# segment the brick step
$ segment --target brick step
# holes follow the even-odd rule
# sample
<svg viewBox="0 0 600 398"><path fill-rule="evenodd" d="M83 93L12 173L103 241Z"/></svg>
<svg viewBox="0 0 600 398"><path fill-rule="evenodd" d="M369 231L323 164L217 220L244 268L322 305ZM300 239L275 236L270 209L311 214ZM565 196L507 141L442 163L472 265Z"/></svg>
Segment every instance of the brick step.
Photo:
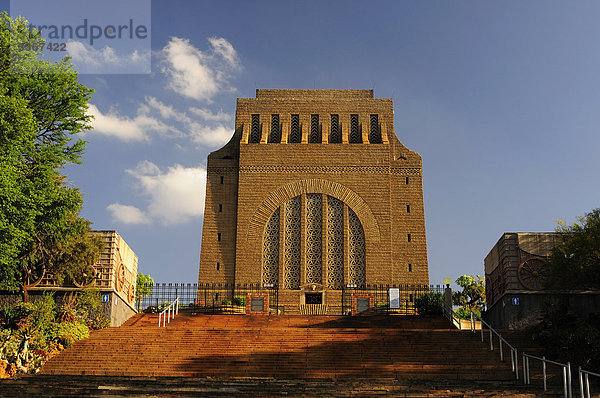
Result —
<svg viewBox="0 0 600 398"><path fill-rule="evenodd" d="M89 339L78 342L49 361L42 369L43 374L68 374L164 377L168 376L229 378L234 377L315 378L336 378L385 377L405 379L478 380L513 381L514 376L509 367L510 352L505 350L505 362L500 362L498 351L490 352L487 344L480 343L478 334L451 329L448 322L440 318L365 317L279 316L199 315L180 314L165 328L158 328L156 314L138 314L123 326L93 332Z"/></svg>
<svg viewBox="0 0 600 398"><path fill-rule="evenodd" d="M248 378L230 379L226 380L199 378L158 378L83 376L71 376L33 375L14 380L0 380L0 389L3 397L48 396L74 397L79 396L95 397L106 396L143 396L228 397L232 396L241 397L268 396L273 397L302 396L306 397L345 396L377 397L384 396L423 397L514 397L522 398L562 396L560 390L544 395L540 390L518 385L512 382L486 382L474 380L464 381L442 381L434 379L410 380L397 380L386 378L345 380L341 379L336 381L315 379L311 380Z"/></svg>

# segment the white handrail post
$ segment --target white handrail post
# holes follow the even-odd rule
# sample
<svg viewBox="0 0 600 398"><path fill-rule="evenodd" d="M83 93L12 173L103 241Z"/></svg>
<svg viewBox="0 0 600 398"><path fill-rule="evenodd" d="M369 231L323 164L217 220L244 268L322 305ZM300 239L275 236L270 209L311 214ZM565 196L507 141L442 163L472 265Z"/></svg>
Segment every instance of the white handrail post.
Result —
<svg viewBox="0 0 600 398"><path fill-rule="evenodd" d="M474 319L473 315L473 311L471 309L470 314L471 326L471 330L474 334L475 332Z"/></svg>
<svg viewBox="0 0 600 398"><path fill-rule="evenodd" d="M542 359L543 359L542 363L543 369L543 375L544 391L547 391L547 382L546 369L546 365L545 356L543 356Z"/></svg>
<svg viewBox="0 0 600 398"><path fill-rule="evenodd" d="M177 296L176 301L176 314L178 314L179 304L179 300Z"/></svg>
<svg viewBox="0 0 600 398"><path fill-rule="evenodd" d="M526 358L527 368L527 384L531 384L530 377L530 364L529 357Z"/></svg>
<svg viewBox="0 0 600 398"><path fill-rule="evenodd" d="M563 366L563 384L564 398L568 398L567 389L567 373L566 366Z"/></svg>
<svg viewBox="0 0 600 398"><path fill-rule="evenodd" d="M516 376L517 381L519 378L518 361L518 352L515 348L514 351L514 369Z"/></svg>
<svg viewBox="0 0 600 398"><path fill-rule="evenodd" d="M591 394L589 384L589 374L586 373L585 375L586 393L587 398L590 398Z"/></svg>
<svg viewBox="0 0 600 398"><path fill-rule="evenodd" d="M494 350L493 345L493 339L492 330L490 326L489 328L489 333L490 337L489 335L490 341L490 350L492 351Z"/></svg>
<svg viewBox="0 0 600 398"><path fill-rule="evenodd" d="M522 358L523 362L523 380L524 384L527 384L526 369L526 360L525 355L524 353Z"/></svg>
<svg viewBox="0 0 600 398"><path fill-rule="evenodd" d="M583 380L582 369L580 365L578 368L579 383L580 391L580 397L583 398L584 396Z"/></svg>
<svg viewBox="0 0 600 398"><path fill-rule="evenodd" d="M572 398L572 378L571 371L570 362L567 362L567 374L568 390L568 394L569 398Z"/></svg>

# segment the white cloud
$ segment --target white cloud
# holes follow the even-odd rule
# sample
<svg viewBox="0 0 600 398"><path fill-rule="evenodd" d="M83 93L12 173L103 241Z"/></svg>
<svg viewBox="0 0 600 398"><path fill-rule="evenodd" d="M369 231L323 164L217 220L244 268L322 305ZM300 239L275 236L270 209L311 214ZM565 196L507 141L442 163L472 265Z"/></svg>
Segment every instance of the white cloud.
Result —
<svg viewBox="0 0 600 398"><path fill-rule="evenodd" d="M208 39L212 47L210 51L204 52L197 48L187 39L172 37L160 53L163 63L162 72L166 74L168 79L167 87L181 95L202 101L210 101L214 95L223 90L228 90L229 70L240 69L236 51L226 39L215 37Z"/></svg>
<svg viewBox="0 0 600 398"><path fill-rule="evenodd" d="M210 146L219 146L224 144L229 141L233 134L233 130L229 128L222 125L218 125L214 127L204 126L198 125L196 129L192 133L191 138L193 142L203 145Z"/></svg>
<svg viewBox="0 0 600 398"><path fill-rule="evenodd" d="M192 218L202 216L204 212L204 200L206 185L206 169L201 167L195 168L187 168L179 164L169 167L165 173L153 163L146 160L138 164L135 169L127 170L127 172L136 179L142 194L148 198L149 203L145 212L133 206L126 206L131 213L135 212L130 209L135 209L149 221L158 221L167 225L189 222ZM119 209L120 203L110 204L109 209L115 213L111 208ZM121 222L127 222L121 218ZM131 217L133 221L137 219Z"/></svg>
<svg viewBox="0 0 600 398"><path fill-rule="evenodd" d="M132 118L121 116L115 111L111 109L108 113L103 113L93 104L89 104L88 114L94 116L91 124L94 131L101 134L115 137L127 142L134 141L145 141L149 139L149 133L154 132L165 135L182 135L178 130L149 115L142 105L138 110L138 115Z"/></svg>
<svg viewBox="0 0 600 398"><path fill-rule="evenodd" d="M101 50L78 41L69 40L66 44L67 54L72 57L73 63L84 68L87 71L101 70L105 72L115 73L119 71L124 72L140 71L139 69L145 70L150 64L150 52L140 52L136 50L129 54L118 53L115 49L109 46L104 46Z"/></svg>
<svg viewBox="0 0 600 398"><path fill-rule="evenodd" d="M120 222L127 224L144 224L150 221L143 211L134 206L124 205L118 203L114 203L107 206L107 210L111 212L112 216L115 221Z"/></svg>
<svg viewBox="0 0 600 398"><path fill-rule="evenodd" d="M171 106L164 103L153 97L145 97L148 114L153 109L157 111L164 119L172 119L181 123L184 125L188 135L192 142L208 146L217 146L226 143L231 137L233 133L233 129L222 124L211 126L204 125L191 118L184 112L177 111ZM227 120L230 116L222 112L214 114L208 110L190 107L190 112L202 116L205 120L214 121Z"/></svg>
<svg viewBox="0 0 600 398"><path fill-rule="evenodd" d="M224 122L232 120L232 115L219 111L216 113L211 112L210 110L193 107L189 107L189 111L199 116L203 119L209 121L220 121Z"/></svg>
<svg viewBox="0 0 600 398"><path fill-rule="evenodd" d="M210 43L213 48L213 51L227 61L228 64L233 68L239 68L239 64L238 57L237 53L233 46L226 39L217 37L212 37L208 39Z"/></svg>

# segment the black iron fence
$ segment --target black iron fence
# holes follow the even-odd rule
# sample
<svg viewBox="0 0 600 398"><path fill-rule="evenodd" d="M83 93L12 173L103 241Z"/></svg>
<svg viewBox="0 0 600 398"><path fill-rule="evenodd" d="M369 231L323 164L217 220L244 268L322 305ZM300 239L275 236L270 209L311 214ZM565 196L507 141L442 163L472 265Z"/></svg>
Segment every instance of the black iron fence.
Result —
<svg viewBox="0 0 600 398"><path fill-rule="evenodd" d="M279 314L291 314L300 312L300 291L280 290L277 285L269 286L262 286L258 284L218 284L214 283L196 284L161 283L153 285L151 294L143 298L139 304L138 309L148 311L159 311L178 297L180 305L180 310L207 313L221 313L228 314L245 313L247 294L268 294L269 312ZM326 291L327 298L322 301L326 308L326 313L332 315L346 315L356 311L357 302L368 299L370 312L411 315L416 314L415 301L424 294L430 293L443 294L444 290L444 285L395 285L379 284L359 287L351 285L343 286L341 290L330 290Z"/></svg>
<svg viewBox="0 0 600 398"><path fill-rule="evenodd" d="M353 305L356 306L356 300L362 297L364 299L372 297L372 307L368 310L372 312L395 314L410 315L417 315L415 304L417 299L421 296L429 293L444 294L444 285L414 285L406 284L402 285L376 284L360 287L349 285L342 287L342 293L341 314L347 315L351 313L353 309Z"/></svg>

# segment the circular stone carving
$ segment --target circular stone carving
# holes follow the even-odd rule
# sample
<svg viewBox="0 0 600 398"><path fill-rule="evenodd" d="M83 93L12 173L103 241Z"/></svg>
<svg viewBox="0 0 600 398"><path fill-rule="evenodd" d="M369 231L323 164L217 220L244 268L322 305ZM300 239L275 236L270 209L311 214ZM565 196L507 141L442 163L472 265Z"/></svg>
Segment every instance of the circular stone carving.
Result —
<svg viewBox="0 0 600 398"><path fill-rule="evenodd" d="M546 268L545 264L542 260L538 259L529 259L524 262L519 266L518 273L518 277L521 283L526 289L533 290L542 290L544 282L546 279Z"/></svg>
<svg viewBox="0 0 600 398"><path fill-rule="evenodd" d="M128 299L130 303L133 303L135 299L135 288L133 284L132 283L129 287L128 292Z"/></svg>
<svg viewBox="0 0 600 398"><path fill-rule="evenodd" d="M123 264L121 263L118 268L117 271L117 290L122 292L126 289L124 289L125 281L125 268Z"/></svg>
<svg viewBox="0 0 600 398"><path fill-rule="evenodd" d="M95 278L96 272L95 267L91 266L85 270L81 270L77 275L73 276L73 283L76 287L83 288L89 287L94 284L96 277Z"/></svg>

